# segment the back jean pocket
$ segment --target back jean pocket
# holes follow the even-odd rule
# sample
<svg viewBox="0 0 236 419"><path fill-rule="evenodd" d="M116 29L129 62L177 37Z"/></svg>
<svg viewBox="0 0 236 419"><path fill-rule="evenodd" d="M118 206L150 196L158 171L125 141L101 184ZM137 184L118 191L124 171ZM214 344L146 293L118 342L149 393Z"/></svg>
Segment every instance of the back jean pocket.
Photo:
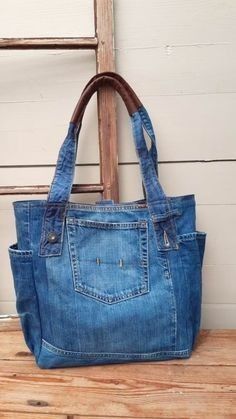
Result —
<svg viewBox="0 0 236 419"><path fill-rule="evenodd" d="M68 240L75 290L83 294L108 304L117 303L147 293L149 289L148 246L148 225L146 221L142 221L122 223L104 222L72 218L67 218L67 224Z"/></svg>

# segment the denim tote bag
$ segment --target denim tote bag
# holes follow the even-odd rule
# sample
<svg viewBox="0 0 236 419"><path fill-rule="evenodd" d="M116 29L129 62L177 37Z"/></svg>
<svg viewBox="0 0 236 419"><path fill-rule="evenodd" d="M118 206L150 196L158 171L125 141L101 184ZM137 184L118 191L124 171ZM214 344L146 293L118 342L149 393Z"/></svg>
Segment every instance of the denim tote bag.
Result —
<svg viewBox="0 0 236 419"><path fill-rule="evenodd" d="M84 90L73 114L66 137L60 150L53 180L46 200L29 200L13 202L16 225L17 243L9 247L9 252L16 296L16 307L19 314L25 341L40 368L53 368L140 361L188 358L192 353L200 327L202 288L202 266L206 234L196 230L195 200L194 195L167 197L158 179L156 141L152 125L147 112L134 92L121 76L109 72L99 74L92 78ZM130 114L133 136L144 188L144 199L128 202L116 203L112 200L102 200L94 204L74 203L69 200L73 181L79 133L86 105L93 94L104 84L112 86L121 96ZM145 135L150 136L151 148L147 147Z"/></svg>

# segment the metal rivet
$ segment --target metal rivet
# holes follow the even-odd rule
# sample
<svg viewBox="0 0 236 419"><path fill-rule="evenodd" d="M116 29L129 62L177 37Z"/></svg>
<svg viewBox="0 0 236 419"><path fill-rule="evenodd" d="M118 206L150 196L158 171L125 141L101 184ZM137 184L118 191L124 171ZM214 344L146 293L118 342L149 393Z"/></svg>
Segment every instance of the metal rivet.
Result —
<svg viewBox="0 0 236 419"><path fill-rule="evenodd" d="M57 242L58 238L57 233L55 232L50 232L47 237L49 243L53 243Z"/></svg>
<svg viewBox="0 0 236 419"><path fill-rule="evenodd" d="M165 230L164 231L164 238L165 246L168 247L170 246L170 242L169 241L168 236Z"/></svg>

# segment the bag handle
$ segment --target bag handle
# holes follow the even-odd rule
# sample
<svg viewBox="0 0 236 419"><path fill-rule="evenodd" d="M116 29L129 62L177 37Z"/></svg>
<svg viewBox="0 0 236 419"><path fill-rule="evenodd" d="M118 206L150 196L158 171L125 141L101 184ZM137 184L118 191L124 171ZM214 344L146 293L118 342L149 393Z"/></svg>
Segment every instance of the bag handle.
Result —
<svg viewBox="0 0 236 419"><path fill-rule="evenodd" d="M107 84L114 88L118 92L122 98L126 106L130 116L138 111L142 120L143 125L148 135L151 140L151 147L149 152L153 162L156 173L158 174L158 169L157 165L158 159L155 136L151 121L147 112L142 103L137 96L133 90L125 80L120 76L116 73L110 72L106 72L98 74L91 79L84 89L72 115L71 122L77 126L81 126L82 121L85 110L88 103L92 95L102 86ZM145 190L144 193L145 196Z"/></svg>
<svg viewBox="0 0 236 419"><path fill-rule="evenodd" d="M151 219L154 223L159 219L167 219L168 235L169 241L165 244L164 236L159 228L155 230L157 236L161 234L161 246L165 250L169 250L177 248L177 238L171 218L173 214L171 207L171 202L166 196L159 182L152 159L148 150L144 135L142 119L136 104L133 103L125 89L117 82L107 76L105 76L100 79L93 82L84 90L74 112L72 121L70 122L68 133L60 149L54 176L49 192L43 221L39 252L39 256L57 256L61 255L64 241L64 228L69 199L73 182L77 149L77 141L81 126L82 118L87 104L93 93L104 83L108 83L120 93L124 101L131 116L131 120L136 150L139 160L141 172L147 198L147 204Z"/></svg>
<svg viewBox="0 0 236 419"><path fill-rule="evenodd" d="M133 101L133 97L129 93L125 86L121 84L116 79L109 76L102 76L99 78L95 79L87 85L83 92L76 106L74 111L70 122L78 126L81 124L84 112L89 101L91 97L98 89L104 85L109 85L115 89L119 93L123 100L131 117L131 115L137 111L142 106L141 102Z"/></svg>
<svg viewBox="0 0 236 419"><path fill-rule="evenodd" d="M92 77L88 83L86 85L83 91L94 81L99 79L105 76L112 78L122 85L126 90L129 95L130 98L138 108L143 106L141 101L140 100L137 95L128 83L122 76L117 73L109 71L104 72L98 73L96 75Z"/></svg>
<svg viewBox="0 0 236 419"><path fill-rule="evenodd" d="M143 125L148 135L151 140L151 147L149 151L154 164L155 169L158 175L158 153L156 143L156 139L153 127L149 116L147 111L144 107L142 103L132 88L128 83L122 76L114 72L108 71L99 73L92 77L85 87L84 90L94 81L99 79L104 76L107 76L114 79L122 85L126 90L129 94L130 98L139 109L139 113L141 117ZM143 190L145 196L145 189L144 191Z"/></svg>

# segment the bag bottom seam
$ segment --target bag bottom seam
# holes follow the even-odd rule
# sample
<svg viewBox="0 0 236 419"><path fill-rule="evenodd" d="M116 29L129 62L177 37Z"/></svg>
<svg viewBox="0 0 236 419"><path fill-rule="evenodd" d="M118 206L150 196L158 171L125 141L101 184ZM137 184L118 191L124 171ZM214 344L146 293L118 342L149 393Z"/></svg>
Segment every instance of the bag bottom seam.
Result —
<svg viewBox="0 0 236 419"><path fill-rule="evenodd" d="M84 358L115 358L113 357L122 358L134 358L138 359L150 358L154 358L162 356L182 356L191 354L191 349L186 349L175 351L177 350L166 351L166 350L154 352L145 353L107 353L103 352L99 353L90 352L84 353L86 352L67 351L57 347L49 343L44 339L42 339L42 347L43 347L52 353L56 354L60 356Z"/></svg>

